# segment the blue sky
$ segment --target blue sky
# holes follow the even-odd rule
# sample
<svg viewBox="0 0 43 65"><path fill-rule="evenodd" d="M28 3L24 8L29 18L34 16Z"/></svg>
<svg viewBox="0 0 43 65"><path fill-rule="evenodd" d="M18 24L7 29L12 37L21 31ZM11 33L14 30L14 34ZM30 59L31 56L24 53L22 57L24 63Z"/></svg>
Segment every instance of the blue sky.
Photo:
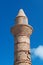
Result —
<svg viewBox="0 0 43 65"><path fill-rule="evenodd" d="M31 40L30 46L32 50L31 57L32 55L32 65L43 65L43 51L40 50L43 50L43 0L0 0L0 65L13 65L14 63L14 38L11 32L10 31L11 27L15 24L15 21L14 20L20 8L21 9L22 8L26 14L29 20L28 22L32 27L33 25L33 30L34 28L33 33L30 38Z"/></svg>

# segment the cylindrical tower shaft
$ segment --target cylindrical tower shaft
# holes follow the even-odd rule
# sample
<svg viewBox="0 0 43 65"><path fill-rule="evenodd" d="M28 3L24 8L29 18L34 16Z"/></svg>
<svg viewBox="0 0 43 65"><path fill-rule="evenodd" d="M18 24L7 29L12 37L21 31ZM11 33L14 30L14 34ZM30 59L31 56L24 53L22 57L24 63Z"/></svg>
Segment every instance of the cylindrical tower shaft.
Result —
<svg viewBox="0 0 43 65"><path fill-rule="evenodd" d="M30 36L32 32L32 28L29 24L28 26L28 19L26 15L24 13L22 9L21 8L16 18L16 23L14 27L13 26L11 30L12 32L15 37L15 48L14 46L15 52L15 62L14 60L15 65L31 65L31 61L30 52Z"/></svg>

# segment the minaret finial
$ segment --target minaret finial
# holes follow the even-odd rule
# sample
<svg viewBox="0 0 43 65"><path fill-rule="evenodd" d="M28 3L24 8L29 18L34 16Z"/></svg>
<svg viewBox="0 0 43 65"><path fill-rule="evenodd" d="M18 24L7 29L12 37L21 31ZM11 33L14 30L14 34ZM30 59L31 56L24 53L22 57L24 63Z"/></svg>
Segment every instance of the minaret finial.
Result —
<svg viewBox="0 0 43 65"><path fill-rule="evenodd" d="M18 14L17 17L20 16L25 16L26 17L25 13L24 13L23 9L20 9Z"/></svg>

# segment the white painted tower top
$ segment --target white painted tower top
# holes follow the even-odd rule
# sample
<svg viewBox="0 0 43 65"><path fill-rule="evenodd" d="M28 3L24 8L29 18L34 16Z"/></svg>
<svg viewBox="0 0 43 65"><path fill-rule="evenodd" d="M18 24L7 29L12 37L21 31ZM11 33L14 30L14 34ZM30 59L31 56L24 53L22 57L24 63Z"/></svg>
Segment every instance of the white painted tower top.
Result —
<svg viewBox="0 0 43 65"><path fill-rule="evenodd" d="M20 16L25 16L26 17L25 13L24 13L23 9L20 9L18 14L17 17Z"/></svg>

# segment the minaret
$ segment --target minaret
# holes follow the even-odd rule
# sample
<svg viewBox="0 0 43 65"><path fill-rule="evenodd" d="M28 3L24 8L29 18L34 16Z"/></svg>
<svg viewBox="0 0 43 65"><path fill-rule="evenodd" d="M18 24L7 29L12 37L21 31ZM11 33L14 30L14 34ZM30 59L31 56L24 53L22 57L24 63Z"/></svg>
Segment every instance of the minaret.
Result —
<svg viewBox="0 0 43 65"><path fill-rule="evenodd" d="M31 59L30 54L31 56L30 51L30 36L32 33L32 28L29 24L28 26L28 19L23 10L21 8L15 20L15 27L14 25L11 29L12 34L14 35L14 39L15 45L14 46L15 54L14 65L31 65Z"/></svg>

